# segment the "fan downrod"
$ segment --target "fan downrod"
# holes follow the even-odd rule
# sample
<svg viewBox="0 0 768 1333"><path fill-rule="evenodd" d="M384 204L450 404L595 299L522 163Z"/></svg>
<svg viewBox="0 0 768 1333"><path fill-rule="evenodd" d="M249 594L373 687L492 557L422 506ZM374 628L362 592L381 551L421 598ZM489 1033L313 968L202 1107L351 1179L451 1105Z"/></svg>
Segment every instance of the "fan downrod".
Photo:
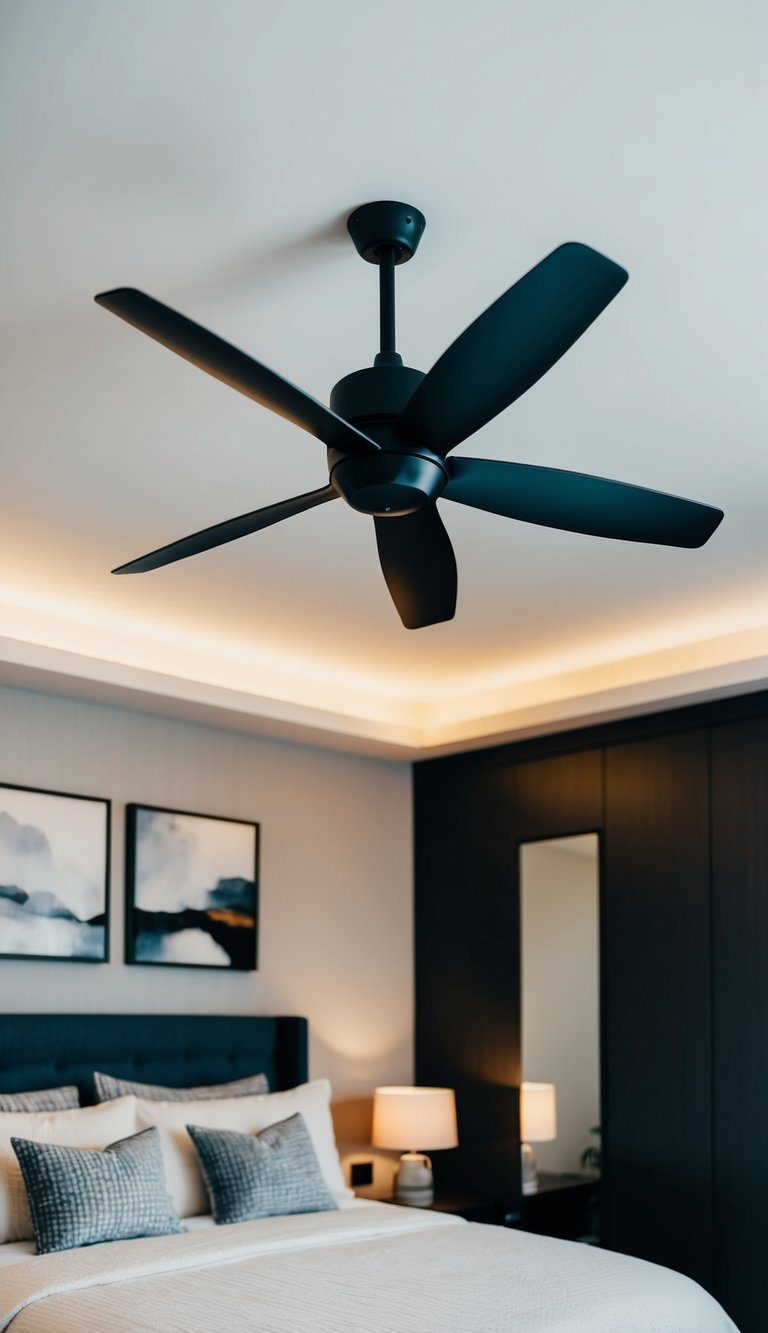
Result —
<svg viewBox="0 0 768 1333"><path fill-rule="evenodd" d="M347 375L333 387L330 401L331 409L347 421L360 424L367 432L373 433L375 424L390 422L402 412L424 376L423 372L403 365L402 358L396 349L395 306L395 267L413 257L426 225L424 215L411 205L392 201L379 201L359 206L349 215L347 224L350 235L360 256L379 269L379 350L375 356L373 366ZM333 463L341 457L335 450Z"/></svg>

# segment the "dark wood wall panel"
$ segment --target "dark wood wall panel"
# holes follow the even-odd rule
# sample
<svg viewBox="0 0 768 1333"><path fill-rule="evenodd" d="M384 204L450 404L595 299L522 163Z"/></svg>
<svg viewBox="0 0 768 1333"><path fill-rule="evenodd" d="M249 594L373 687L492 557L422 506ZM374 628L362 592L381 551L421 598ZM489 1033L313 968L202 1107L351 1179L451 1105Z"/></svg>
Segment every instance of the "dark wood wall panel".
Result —
<svg viewBox="0 0 768 1333"><path fill-rule="evenodd" d="M521 841L601 830L603 1091L607 1241L614 1247L683 1271L714 1290L743 1333L764 1333L768 1303L768 1131L768 692L425 763L415 773L417 1080L450 1084L458 1089L461 1148L441 1156L439 1179L514 1201L518 1187L517 1086L520 1078L518 845Z"/></svg>
<svg viewBox="0 0 768 1333"><path fill-rule="evenodd" d="M595 748L538 760L528 760L506 768L511 799L509 815L513 823L517 842L559 837L600 830L603 814L602 768L602 749Z"/></svg>
<svg viewBox="0 0 768 1333"><path fill-rule="evenodd" d="M513 1143L518 1133L515 1087L518 1078L519 1048L514 959L519 952L519 924L516 892L510 882L506 822L491 775L458 765L417 767L414 778L415 850L416 1056L416 1082L456 1088L460 1148L434 1155L436 1179L441 1186L488 1192L490 1182L500 1195L516 1197L517 1189Z"/></svg>
<svg viewBox="0 0 768 1333"><path fill-rule="evenodd" d="M438 1183L495 1194L512 1207L519 1194L519 1135L517 1093L520 1079L519 842L598 828L602 806L600 751L587 751L515 765L483 755L480 762L465 760L419 765L414 778L415 823L416 1075L418 1082L456 1088L460 1139L459 1149L435 1156Z"/></svg>
<svg viewBox="0 0 768 1333"><path fill-rule="evenodd" d="M604 950L604 1050L607 1173L605 1187L607 1242L611 1247L670 1266L711 1287L713 1278L709 832L708 732L701 730L609 747L606 753L606 788Z"/></svg>
<svg viewBox="0 0 768 1333"><path fill-rule="evenodd" d="M757 1333L768 1323L768 1206L765 1199L768 1188L768 718L713 728L712 753L713 968L714 972L715 1206L717 1237L716 1292L744 1333Z"/></svg>

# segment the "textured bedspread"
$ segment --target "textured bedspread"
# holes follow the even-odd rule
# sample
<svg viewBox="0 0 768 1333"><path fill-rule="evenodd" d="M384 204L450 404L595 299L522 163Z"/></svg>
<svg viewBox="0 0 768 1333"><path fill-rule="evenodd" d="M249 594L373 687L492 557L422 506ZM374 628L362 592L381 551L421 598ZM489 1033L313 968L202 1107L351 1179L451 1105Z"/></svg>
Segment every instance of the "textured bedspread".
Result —
<svg viewBox="0 0 768 1333"><path fill-rule="evenodd" d="M495 1227L465 1223L451 1216L380 1206L355 1210L252 1222L184 1235L118 1243L36 1258L0 1270L0 1328L15 1333L188 1333L250 1330L254 1333L734 1333L734 1326L718 1305L694 1283L670 1271L619 1255Z"/></svg>

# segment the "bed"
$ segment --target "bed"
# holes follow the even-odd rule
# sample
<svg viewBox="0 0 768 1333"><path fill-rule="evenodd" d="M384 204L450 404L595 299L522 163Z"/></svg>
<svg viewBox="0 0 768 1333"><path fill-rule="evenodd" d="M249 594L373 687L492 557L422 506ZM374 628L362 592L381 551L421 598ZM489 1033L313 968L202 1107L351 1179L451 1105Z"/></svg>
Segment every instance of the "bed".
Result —
<svg viewBox="0 0 768 1333"><path fill-rule="evenodd" d="M626 1256L434 1213L349 1198L340 1199L337 1209L216 1226L206 1215L185 1218L186 1233L92 1245L38 1256L30 1240L0 1245L0 1329L15 1333L163 1331L181 1333L222 1329L263 1333L469 1333L734 1333L734 1326L712 1297L681 1275ZM77 1082L84 1100L92 1099L91 1071L175 1086L220 1082L264 1071L277 1091L302 1083L307 1077L307 1028L304 1020L288 1018L194 1018L187 1016L116 1016L22 1015L0 1019L0 1094Z"/></svg>

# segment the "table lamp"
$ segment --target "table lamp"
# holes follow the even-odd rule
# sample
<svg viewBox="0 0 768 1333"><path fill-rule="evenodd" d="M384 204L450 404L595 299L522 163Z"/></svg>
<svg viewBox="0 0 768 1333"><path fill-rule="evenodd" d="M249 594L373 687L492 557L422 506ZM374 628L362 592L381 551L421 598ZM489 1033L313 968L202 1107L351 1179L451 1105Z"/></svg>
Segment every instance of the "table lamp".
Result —
<svg viewBox="0 0 768 1333"><path fill-rule="evenodd" d="M522 1194L529 1195L538 1192L538 1181L535 1155L530 1143L553 1141L557 1136L556 1101L555 1085L550 1083L522 1082L520 1090L521 1175L522 1181Z"/></svg>
<svg viewBox="0 0 768 1333"><path fill-rule="evenodd" d="M376 1147L396 1150L409 1149L402 1153L395 1178L394 1197L397 1202L420 1207L430 1206L435 1198L431 1159L421 1149L435 1150L453 1148L458 1145L455 1097L452 1089L411 1086L378 1087L374 1094L372 1144Z"/></svg>

